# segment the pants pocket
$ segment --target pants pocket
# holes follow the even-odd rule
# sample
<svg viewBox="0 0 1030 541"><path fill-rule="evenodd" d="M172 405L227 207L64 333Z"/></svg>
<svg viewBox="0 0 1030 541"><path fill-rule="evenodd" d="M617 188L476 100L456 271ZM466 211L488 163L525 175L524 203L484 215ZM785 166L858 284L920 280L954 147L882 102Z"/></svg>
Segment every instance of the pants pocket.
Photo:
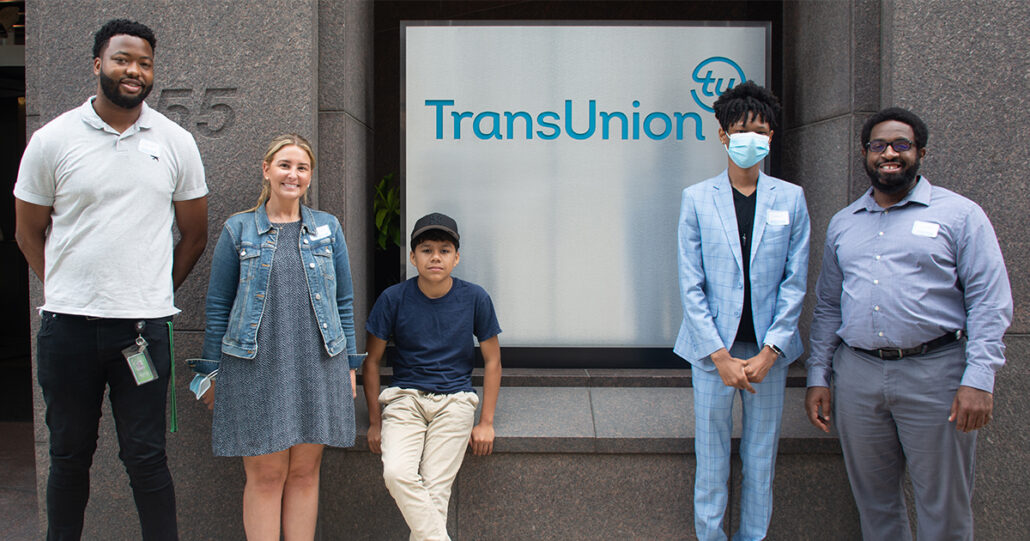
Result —
<svg viewBox="0 0 1030 541"><path fill-rule="evenodd" d="M395 387L387 387L380 392L378 399L378 403L384 408L394 402L406 396L412 396L402 389Z"/></svg>
<svg viewBox="0 0 1030 541"><path fill-rule="evenodd" d="M462 399L466 401L471 405L473 409L477 408L480 402L480 399L477 393L473 392L463 392L464 397L463 395Z"/></svg>

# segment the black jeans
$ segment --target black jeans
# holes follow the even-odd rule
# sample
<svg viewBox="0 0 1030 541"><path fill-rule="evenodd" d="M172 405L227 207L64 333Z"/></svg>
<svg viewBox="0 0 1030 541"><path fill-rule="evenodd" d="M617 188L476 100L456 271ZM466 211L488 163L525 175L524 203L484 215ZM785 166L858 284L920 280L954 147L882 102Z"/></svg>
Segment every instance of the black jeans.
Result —
<svg viewBox="0 0 1030 541"><path fill-rule="evenodd" d="M166 393L169 380L170 361L167 323L171 317L145 320L144 337L158 376L157 380L137 386L121 350L133 344L138 334L135 319L100 319L44 312L37 340L38 377L46 407L46 421L50 434L50 469L47 490L48 540L77 540L81 537L85 509L90 493L89 471L97 445L99 420L105 387L109 387L109 395L119 441L119 454L130 480L144 540L176 540L177 534L174 489L165 454L165 435Z"/></svg>

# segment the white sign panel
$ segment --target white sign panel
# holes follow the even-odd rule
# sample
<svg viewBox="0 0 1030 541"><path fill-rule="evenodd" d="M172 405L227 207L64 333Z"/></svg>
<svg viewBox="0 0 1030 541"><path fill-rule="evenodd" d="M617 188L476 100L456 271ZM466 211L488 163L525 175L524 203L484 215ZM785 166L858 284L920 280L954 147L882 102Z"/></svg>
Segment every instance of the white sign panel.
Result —
<svg viewBox="0 0 1030 541"><path fill-rule="evenodd" d="M677 221L682 188L715 175L726 167L727 157L717 137L718 125L710 108L718 94L745 78L766 84L768 26L406 25L404 29L404 159L406 232L421 215L440 211L457 219L461 235L461 261L454 275L482 285L492 296L503 330L502 345L546 347L671 347L682 319L676 269Z"/></svg>

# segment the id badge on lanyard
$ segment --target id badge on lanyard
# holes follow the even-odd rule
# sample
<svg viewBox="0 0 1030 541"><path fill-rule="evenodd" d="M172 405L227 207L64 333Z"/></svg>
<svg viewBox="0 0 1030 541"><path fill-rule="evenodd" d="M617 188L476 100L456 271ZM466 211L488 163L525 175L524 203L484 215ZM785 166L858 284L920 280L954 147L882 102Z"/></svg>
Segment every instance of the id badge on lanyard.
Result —
<svg viewBox="0 0 1030 541"><path fill-rule="evenodd" d="M142 385L158 379L158 375L154 366L147 348L148 344L142 333L145 327L145 321L140 320L136 323L135 328L138 334L134 344L122 350L122 354L126 359L130 370L137 385Z"/></svg>

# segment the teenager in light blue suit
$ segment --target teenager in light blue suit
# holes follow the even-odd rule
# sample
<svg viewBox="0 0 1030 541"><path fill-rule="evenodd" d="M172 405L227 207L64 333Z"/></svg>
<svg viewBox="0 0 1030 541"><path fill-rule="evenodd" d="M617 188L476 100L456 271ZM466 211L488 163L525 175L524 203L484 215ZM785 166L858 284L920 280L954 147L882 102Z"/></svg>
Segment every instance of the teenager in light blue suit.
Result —
<svg viewBox="0 0 1030 541"><path fill-rule="evenodd" d="M700 540L726 540L723 519L727 503L733 402L736 393L742 397L743 421L740 454L743 465L740 526L733 540L759 540L765 538L772 511L772 483L781 421L787 366L804 352L797 325L806 288L810 225L802 188L760 172L759 167L767 152L781 107L773 93L749 81L724 92L713 106L720 125L719 137L729 155L728 168L719 175L684 189L678 229L678 262L683 318L674 351L692 364L696 426L695 445L697 464L694 499L695 532Z"/></svg>

